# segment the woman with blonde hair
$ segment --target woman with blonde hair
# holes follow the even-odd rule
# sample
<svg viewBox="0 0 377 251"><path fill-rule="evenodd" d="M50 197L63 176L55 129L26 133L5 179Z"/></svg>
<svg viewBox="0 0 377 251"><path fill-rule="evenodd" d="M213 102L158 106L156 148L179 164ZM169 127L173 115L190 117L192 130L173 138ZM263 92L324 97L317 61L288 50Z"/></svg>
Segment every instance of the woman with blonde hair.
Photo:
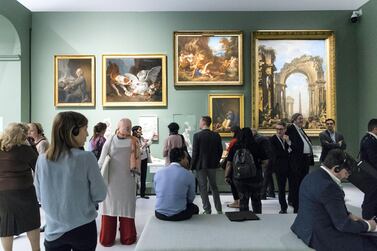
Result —
<svg viewBox="0 0 377 251"><path fill-rule="evenodd" d="M119 121L116 133L108 138L103 148L99 162L99 166L102 167L105 161L106 156L110 155L111 159L109 163L108 188L108 195L105 201L101 204L100 208L102 215L102 219L100 235L100 243L107 248L113 245L116 237L117 222L118 218L120 223L120 240L123 245L130 245L136 242L137 237L135 224L136 190L136 185L134 173L140 171L140 157L138 141L136 137L131 136L131 131L132 125L130 119L124 118Z"/></svg>
<svg viewBox="0 0 377 251"><path fill-rule="evenodd" d="M40 123L36 123L34 122L28 124L29 127L28 136L33 139L33 144L36 148L39 154L45 153L49 145L49 143L44 134L44 131L42 126Z"/></svg>
<svg viewBox="0 0 377 251"><path fill-rule="evenodd" d="M51 140L51 144L46 153L39 156L36 167L35 184L38 199L46 215L45 243L45 251L77 250L86 251L94 251L97 244L97 230L95 220L97 216L96 205L105 199L107 190L103 179L100 173L96 158L92 153L81 150L85 142L88 135L87 128L88 121L86 117L78 112L61 112L57 114L53 122Z"/></svg>
<svg viewBox="0 0 377 251"><path fill-rule="evenodd" d="M35 189L33 183L32 172L35 168L35 164L37 160L37 155L27 143L28 126L21 123L10 123L7 127L4 132L0 137L0 238L4 251L11 251L13 244L13 236L26 232L30 242L33 251L40 251L40 246L39 242L40 236L40 221L39 206L36 195Z"/></svg>

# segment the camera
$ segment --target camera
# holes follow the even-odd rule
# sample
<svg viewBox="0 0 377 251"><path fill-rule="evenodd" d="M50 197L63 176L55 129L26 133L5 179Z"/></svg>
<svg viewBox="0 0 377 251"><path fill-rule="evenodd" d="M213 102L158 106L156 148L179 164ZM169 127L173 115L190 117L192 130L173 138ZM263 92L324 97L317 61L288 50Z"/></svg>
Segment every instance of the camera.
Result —
<svg viewBox="0 0 377 251"><path fill-rule="evenodd" d="M353 11L350 19L352 23L357 23L362 15L362 11L361 9L357 11Z"/></svg>

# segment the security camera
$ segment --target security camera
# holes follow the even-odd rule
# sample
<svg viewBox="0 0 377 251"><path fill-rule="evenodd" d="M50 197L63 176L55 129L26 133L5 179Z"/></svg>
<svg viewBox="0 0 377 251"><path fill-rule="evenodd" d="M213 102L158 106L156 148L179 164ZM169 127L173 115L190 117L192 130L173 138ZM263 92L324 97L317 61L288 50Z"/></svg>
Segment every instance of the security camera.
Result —
<svg viewBox="0 0 377 251"><path fill-rule="evenodd" d="M357 23L362 15L362 11L361 9L357 11L353 11L350 19L352 23Z"/></svg>

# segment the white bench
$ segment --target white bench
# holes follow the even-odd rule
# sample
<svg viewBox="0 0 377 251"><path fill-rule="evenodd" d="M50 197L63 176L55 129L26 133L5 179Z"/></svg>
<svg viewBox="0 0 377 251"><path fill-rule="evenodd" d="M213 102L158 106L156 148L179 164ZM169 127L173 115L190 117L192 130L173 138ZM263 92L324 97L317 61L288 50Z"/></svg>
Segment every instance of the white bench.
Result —
<svg viewBox="0 0 377 251"><path fill-rule="evenodd" d="M226 251L237 250L248 251L252 250L259 251L285 250L294 251L312 250L293 234L290 229L296 215L291 214L281 215L271 215L258 215L262 219L258 221L230 222L225 215L198 215L187 221L175 222L162 221L152 216L146 224L136 247L135 251L193 251L197 250L214 251Z"/></svg>

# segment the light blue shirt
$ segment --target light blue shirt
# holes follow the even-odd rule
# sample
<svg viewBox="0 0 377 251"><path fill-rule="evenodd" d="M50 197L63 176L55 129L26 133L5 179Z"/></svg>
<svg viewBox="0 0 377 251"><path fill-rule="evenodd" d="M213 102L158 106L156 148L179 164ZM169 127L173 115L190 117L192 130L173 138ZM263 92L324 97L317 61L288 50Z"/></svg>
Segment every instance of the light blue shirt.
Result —
<svg viewBox="0 0 377 251"><path fill-rule="evenodd" d="M45 237L47 241L53 241L57 239L67 232L73 229L91 222L97 217L96 204L106 199L107 189L99 169L96 158L92 153L77 149L71 149L70 154L64 154L56 161L51 161L47 160L45 154L39 155L36 166L36 171L34 183L36 191L37 197L46 215L46 222Z"/></svg>
<svg viewBox="0 0 377 251"><path fill-rule="evenodd" d="M154 179L154 187L156 195L156 202L155 209L157 212L167 216L171 216L179 213L186 209L188 203L192 203L195 197L195 179L192 173L181 166L179 163L173 162L168 166L160 170L155 174Z"/></svg>

